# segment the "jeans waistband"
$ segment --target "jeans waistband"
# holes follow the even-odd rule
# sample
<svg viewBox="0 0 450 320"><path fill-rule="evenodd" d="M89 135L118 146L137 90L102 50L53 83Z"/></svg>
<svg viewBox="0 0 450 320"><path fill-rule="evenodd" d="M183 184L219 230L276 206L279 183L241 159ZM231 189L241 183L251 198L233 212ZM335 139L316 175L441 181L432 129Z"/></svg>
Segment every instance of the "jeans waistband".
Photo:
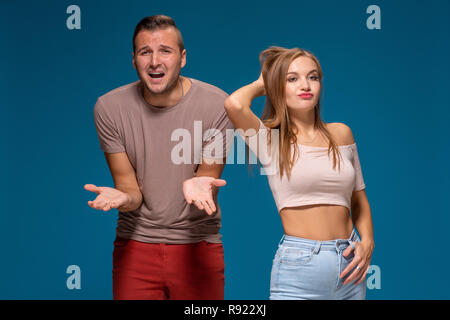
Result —
<svg viewBox="0 0 450 320"><path fill-rule="evenodd" d="M283 245L285 246L303 248L307 249L311 249L314 253L318 253L320 249L321 250L332 251L339 251L343 250L350 245L350 246L354 246L352 242L358 242L359 237L353 228L351 235L348 239L342 239L328 240L324 241L301 238L287 235L283 235L279 243L279 247Z"/></svg>

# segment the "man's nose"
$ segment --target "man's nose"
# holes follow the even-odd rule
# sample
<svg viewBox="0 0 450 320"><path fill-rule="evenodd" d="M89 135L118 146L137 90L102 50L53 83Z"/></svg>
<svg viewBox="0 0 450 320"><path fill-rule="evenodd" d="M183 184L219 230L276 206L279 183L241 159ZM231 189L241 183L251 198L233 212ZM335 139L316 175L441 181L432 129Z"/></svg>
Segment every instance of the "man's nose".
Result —
<svg viewBox="0 0 450 320"><path fill-rule="evenodd" d="M159 57L157 53L152 53L150 61L150 65L151 67L155 67L159 65L159 61L160 61Z"/></svg>

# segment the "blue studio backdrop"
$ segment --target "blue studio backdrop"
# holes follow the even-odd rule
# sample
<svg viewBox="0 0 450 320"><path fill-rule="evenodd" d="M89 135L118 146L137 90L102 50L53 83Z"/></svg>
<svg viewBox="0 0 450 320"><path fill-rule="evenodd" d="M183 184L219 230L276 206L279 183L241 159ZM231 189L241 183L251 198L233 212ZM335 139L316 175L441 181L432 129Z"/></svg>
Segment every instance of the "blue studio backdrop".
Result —
<svg viewBox="0 0 450 320"><path fill-rule="evenodd" d="M447 200L449 188L449 112L450 0L415 1L385 0L307 1L86 1L7 1L0 1L1 26L0 81L3 145L0 160L5 178L0 186L2 245L0 257L0 299L112 299L112 255L118 210L103 212L92 209L86 203L95 196L82 188L87 182L102 186L114 186L98 140L93 119L93 108L97 97L113 89L139 79L131 64L132 36L136 24L141 18L155 14L165 14L173 17L182 32L187 52L187 64L181 74L216 85L229 93L259 76L258 53L269 46L300 47L312 51L320 60L324 74L322 117L325 122L342 122L351 127L357 144L374 224L375 246L367 282L367 299L448 299L450 281L446 274L450 260L446 243L450 218ZM268 299L271 263L283 230L266 178L255 170L249 175L246 163L225 166L223 177L229 183L218 193L222 213L222 230L225 257L226 299ZM81 276L81 288L70 289L71 266L78 266ZM73 27L71 4L79 9L79 26ZM261 115L264 99L259 97L254 107L256 114Z"/></svg>

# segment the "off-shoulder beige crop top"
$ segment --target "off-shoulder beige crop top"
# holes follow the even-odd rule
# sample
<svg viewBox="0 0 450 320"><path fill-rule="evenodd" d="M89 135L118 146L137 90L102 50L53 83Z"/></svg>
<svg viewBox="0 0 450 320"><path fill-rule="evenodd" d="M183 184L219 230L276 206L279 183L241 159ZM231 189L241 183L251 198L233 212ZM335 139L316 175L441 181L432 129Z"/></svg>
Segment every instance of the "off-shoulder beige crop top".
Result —
<svg viewBox="0 0 450 320"><path fill-rule="evenodd" d="M328 157L328 147L316 147L299 144L299 156L292 169L290 180L287 179L286 172L280 180L277 148L272 148L266 144L268 131L260 119L260 127L257 134L249 132L242 134L245 141L260 161L268 178L269 184L279 213L284 208L315 204L332 204L345 206L351 211L351 200L352 192L365 189L356 143L338 146L342 157L340 171L337 162L334 170L332 152ZM271 149L275 150L271 157Z"/></svg>

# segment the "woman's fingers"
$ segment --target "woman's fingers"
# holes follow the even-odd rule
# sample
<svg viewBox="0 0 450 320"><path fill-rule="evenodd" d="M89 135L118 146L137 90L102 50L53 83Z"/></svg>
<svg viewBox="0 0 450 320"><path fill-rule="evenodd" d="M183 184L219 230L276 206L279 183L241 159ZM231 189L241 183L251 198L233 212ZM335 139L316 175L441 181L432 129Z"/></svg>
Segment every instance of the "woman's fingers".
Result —
<svg viewBox="0 0 450 320"><path fill-rule="evenodd" d="M360 284L363 280L364 281L368 272L368 270L370 266L368 265L367 265L363 274L360 278L355 284L356 285Z"/></svg>
<svg viewBox="0 0 450 320"><path fill-rule="evenodd" d="M355 286L363 281L364 281L370 266L371 254L371 250L367 249L365 246L358 242L352 242L353 246L354 253L354 257L352 261L342 273L341 278L345 277L345 274L353 270L353 271L347 278L342 284L347 284L355 281ZM348 247L345 251L347 251ZM351 252L351 248L349 252Z"/></svg>
<svg viewBox="0 0 450 320"><path fill-rule="evenodd" d="M341 273L340 278L344 278L347 274L348 273L361 263L362 260L360 256L356 254L356 251L353 259L350 263ZM354 248L351 245L344 250L343 255L347 256L351 251L356 249L356 247ZM347 280L354 274L360 271L356 268L351 275L344 281L344 284L348 282ZM358 245L359 244L354 242L352 243L356 246Z"/></svg>
<svg viewBox="0 0 450 320"><path fill-rule="evenodd" d="M359 262L360 263L353 266L355 268L352 273L347 278L343 283L344 285L349 283L355 280L356 278L356 277L360 276L364 269L364 265L366 264L361 264L361 260L360 258ZM355 267L359 266L359 268L357 268Z"/></svg>
<svg viewBox="0 0 450 320"><path fill-rule="evenodd" d="M355 242L352 241L351 244L352 245L350 245L344 250L343 255L343 256L347 257L355 248L356 244L355 246Z"/></svg>
<svg viewBox="0 0 450 320"><path fill-rule="evenodd" d="M352 271L350 275L347 277L343 283L344 285L350 283L356 279L360 280L361 277L366 274L369 266L370 257L365 255L360 251L363 250L363 247L359 247L360 243L352 242L355 246L355 254L353 259L351 262L344 270L341 274L341 278L345 278L346 274Z"/></svg>

